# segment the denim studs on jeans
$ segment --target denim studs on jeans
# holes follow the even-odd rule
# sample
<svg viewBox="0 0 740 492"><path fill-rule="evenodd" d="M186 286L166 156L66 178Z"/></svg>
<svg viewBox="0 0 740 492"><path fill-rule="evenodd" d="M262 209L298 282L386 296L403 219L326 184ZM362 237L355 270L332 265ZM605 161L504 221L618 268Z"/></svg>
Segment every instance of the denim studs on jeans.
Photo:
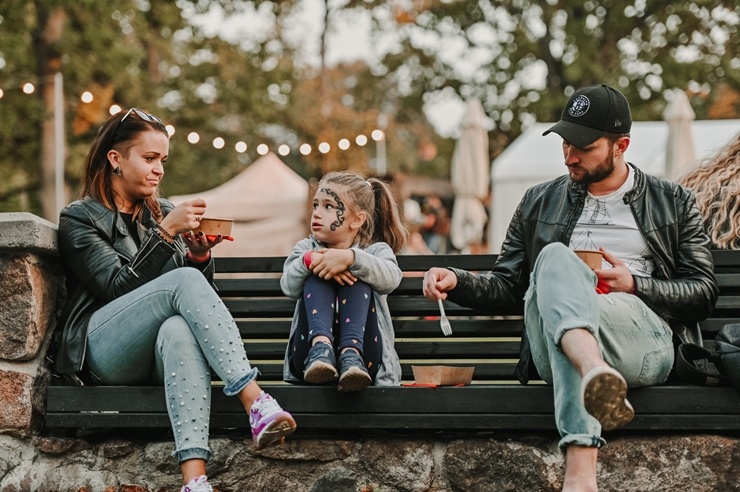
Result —
<svg viewBox="0 0 740 492"><path fill-rule="evenodd" d="M210 368L225 382L224 393L230 396L237 394L257 376L257 369L250 367L237 326L221 300L201 272L193 268L184 267L173 270L110 302L94 313L89 323L87 354L87 361L91 371L105 384L146 384L153 379L164 384L168 410L176 443L176 455L181 462L193 458L209 459L210 454L208 447L208 425L210 413Z"/></svg>

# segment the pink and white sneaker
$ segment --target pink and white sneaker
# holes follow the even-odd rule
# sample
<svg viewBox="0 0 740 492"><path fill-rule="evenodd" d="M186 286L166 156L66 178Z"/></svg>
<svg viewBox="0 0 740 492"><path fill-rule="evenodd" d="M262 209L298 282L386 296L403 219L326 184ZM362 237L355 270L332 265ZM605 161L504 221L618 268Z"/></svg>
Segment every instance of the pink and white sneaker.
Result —
<svg viewBox="0 0 740 492"><path fill-rule="evenodd" d="M252 405L249 417L255 449L259 450L274 444L282 444L284 437L294 432L296 428L296 424L290 413L284 411L278 403L268 394L263 391L257 398Z"/></svg>
<svg viewBox="0 0 740 492"><path fill-rule="evenodd" d="M194 478L186 485L182 486L181 492L213 492L213 488L208 482L206 475L201 475L201 476Z"/></svg>

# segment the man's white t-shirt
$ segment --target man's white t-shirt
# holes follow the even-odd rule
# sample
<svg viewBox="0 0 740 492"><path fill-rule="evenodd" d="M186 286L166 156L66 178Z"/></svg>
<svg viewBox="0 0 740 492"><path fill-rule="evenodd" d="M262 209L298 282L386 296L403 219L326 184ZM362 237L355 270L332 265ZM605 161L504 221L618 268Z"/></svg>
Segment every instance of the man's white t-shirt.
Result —
<svg viewBox="0 0 740 492"><path fill-rule="evenodd" d="M638 228L630 208L624 201L624 195L634 187L634 169L628 165L629 172L627 180L618 190L608 195L594 196L587 192L584 208L571 237L570 248L577 249L596 250L600 247L622 260L633 274L639 276L650 276L654 268L652 254ZM602 264L602 268L612 268L605 259Z"/></svg>

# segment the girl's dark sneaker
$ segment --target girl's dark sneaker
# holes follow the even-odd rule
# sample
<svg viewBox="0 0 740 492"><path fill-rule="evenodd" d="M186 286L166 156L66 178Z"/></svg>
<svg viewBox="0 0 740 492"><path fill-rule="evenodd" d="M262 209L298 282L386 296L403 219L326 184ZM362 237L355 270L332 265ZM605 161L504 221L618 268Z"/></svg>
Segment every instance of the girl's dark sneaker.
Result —
<svg viewBox="0 0 740 492"><path fill-rule="evenodd" d="M338 390L344 392L361 391L371 384L372 380L365 366L364 361L358 353L352 350L347 350L339 356L339 373L340 371Z"/></svg>

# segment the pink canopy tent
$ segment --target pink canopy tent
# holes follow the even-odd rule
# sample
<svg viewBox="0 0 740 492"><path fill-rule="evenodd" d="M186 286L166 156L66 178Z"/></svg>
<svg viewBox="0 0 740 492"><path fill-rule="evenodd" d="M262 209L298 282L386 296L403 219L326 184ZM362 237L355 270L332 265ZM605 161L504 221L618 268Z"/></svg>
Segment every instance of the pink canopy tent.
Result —
<svg viewBox="0 0 740 492"><path fill-rule="evenodd" d="M234 218L234 225L232 235L235 241L225 241L213 249L214 256L280 256L288 254L296 242L308 234L307 213L309 187L308 182L292 170L273 153L261 157L232 179L213 189L189 195L172 196L169 200L177 204L199 196L205 199L207 203L206 217Z"/></svg>

